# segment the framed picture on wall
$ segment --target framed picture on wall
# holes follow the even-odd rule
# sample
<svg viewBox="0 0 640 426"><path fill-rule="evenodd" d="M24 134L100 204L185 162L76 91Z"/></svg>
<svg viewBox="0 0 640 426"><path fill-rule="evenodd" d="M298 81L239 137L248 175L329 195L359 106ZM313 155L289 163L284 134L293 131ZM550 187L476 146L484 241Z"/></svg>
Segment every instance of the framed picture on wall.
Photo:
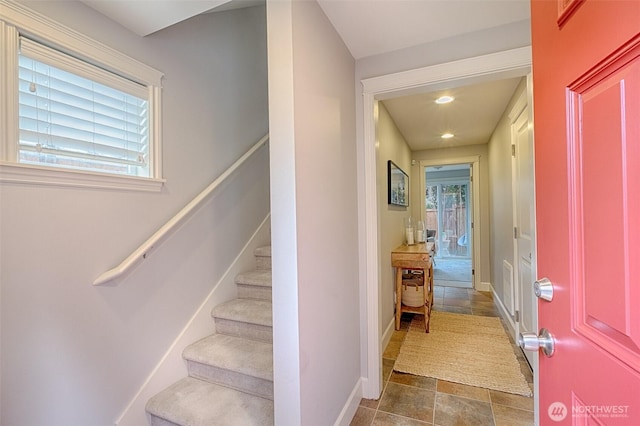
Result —
<svg viewBox="0 0 640 426"><path fill-rule="evenodd" d="M408 201L409 195L409 179L407 174L394 163L390 159L388 162L388 204L393 205L408 207L409 203Z"/></svg>

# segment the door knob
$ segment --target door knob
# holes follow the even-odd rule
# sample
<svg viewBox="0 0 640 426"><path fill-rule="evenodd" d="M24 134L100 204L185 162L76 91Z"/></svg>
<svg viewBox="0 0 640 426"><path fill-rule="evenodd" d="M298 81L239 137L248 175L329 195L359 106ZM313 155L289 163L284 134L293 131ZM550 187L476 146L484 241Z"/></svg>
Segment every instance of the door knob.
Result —
<svg viewBox="0 0 640 426"><path fill-rule="evenodd" d="M520 333L518 340L518 344L522 349L530 351L537 351L542 347L543 352L547 357L551 357L554 353L554 348L555 346L553 337L547 329L542 328L537 336L535 333Z"/></svg>
<svg viewBox="0 0 640 426"><path fill-rule="evenodd" d="M534 291L535 295L539 298L550 302L553 298L553 284L549 279L545 278L538 279L534 283Z"/></svg>

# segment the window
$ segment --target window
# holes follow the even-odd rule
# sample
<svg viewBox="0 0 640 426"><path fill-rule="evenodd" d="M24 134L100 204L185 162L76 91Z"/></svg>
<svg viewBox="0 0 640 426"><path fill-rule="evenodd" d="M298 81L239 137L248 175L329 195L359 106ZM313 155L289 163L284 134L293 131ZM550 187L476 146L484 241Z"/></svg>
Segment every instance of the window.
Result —
<svg viewBox="0 0 640 426"><path fill-rule="evenodd" d="M0 52L3 56L0 72L7 75L0 98L2 107L2 156L0 164L0 180L84 186L111 187L147 190L160 190L162 183L160 149L160 73L130 58L40 16L36 23L46 22L49 26L46 37L37 33L43 29L32 22L33 13L22 6L0 0Z"/></svg>
<svg viewBox="0 0 640 426"><path fill-rule="evenodd" d="M18 162L25 164L35 164L145 177L149 177L148 157L149 153L148 102L146 98L146 88L95 68L25 39L21 39L19 58L19 129ZM42 51L48 53L54 63L61 64L64 58L74 72L69 72L44 62ZM111 86L118 86L121 90L97 82L111 79ZM94 74L89 78L84 78L81 74Z"/></svg>

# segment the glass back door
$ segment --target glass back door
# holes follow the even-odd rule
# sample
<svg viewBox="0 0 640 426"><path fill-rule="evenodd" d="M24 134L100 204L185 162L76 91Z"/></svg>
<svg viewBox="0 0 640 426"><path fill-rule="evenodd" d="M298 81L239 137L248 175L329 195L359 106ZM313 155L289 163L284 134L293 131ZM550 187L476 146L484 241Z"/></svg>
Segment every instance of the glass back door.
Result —
<svg viewBox="0 0 640 426"><path fill-rule="evenodd" d="M470 234L470 226L471 222L469 180L454 182L427 182L426 189L426 226L428 230L435 230L435 237L438 257L463 257L467 258L471 257Z"/></svg>

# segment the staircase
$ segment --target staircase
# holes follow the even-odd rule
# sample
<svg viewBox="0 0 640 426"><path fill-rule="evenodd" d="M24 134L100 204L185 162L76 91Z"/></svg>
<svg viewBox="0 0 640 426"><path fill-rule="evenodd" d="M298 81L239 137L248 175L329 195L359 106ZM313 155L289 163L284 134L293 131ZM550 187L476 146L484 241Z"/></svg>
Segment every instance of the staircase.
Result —
<svg viewBox="0 0 640 426"><path fill-rule="evenodd" d="M273 361L271 283L271 250L268 246L255 249L256 269L238 275L235 280L238 290L238 298L217 306L212 311L216 333L192 344L183 351L183 357L187 365L189 376L175 383L149 400L146 406L151 426L212 426L219 425L230 426L273 425Z"/></svg>

